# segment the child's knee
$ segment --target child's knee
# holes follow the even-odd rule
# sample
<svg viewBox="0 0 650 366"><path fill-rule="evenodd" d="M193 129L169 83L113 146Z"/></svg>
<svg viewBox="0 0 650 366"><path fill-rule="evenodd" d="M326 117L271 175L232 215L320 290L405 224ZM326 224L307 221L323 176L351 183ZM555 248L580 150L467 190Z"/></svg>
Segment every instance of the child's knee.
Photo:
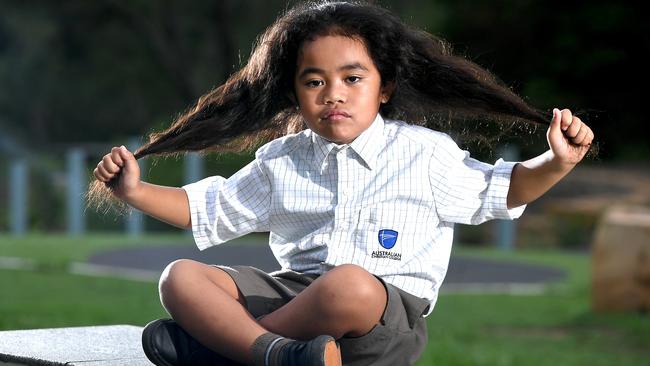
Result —
<svg viewBox="0 0 650 366"><path fill-rule="evenodd" d="M329 305L327 306L334 306L339 305L344 308L354 311L356 309L366 313L371 308L380 308L382 312L387 300L387 296L385 288L380 280L363 268L356 265L348 264L336 267L323 276L323 290L322 295Z"/></svg>
<svg viewBox="0 0 650 366"><path fill-rule="evenodd" d="M191 280L192 277L200 272L202 264L193 260L185 259L179 259L169 263L162 273L159 282L159 292L162 298L176 291L179 287L183 287L183 284Z"/></svg>
<svg viewBox="0 0 650 366"><path fill-rule="evenodd" d="M379 279L365 269L357 265L351 264L345 264L336 267L327 273L331 276L332 285L338 288L350 289L355 297L364 297L368 296L373 297L376 295L385 293L385 288Z"/></svg>
<svg viewBox="0 0 650 366"><path fill-rule="evenodd" d="M189 259L180 259L170 263L165 269L162 274L159 281L159 293L163 304L183 296L193 296L197 293L204 293L209 290L212 294L220 294L219 288L228 295L243 304L243 297L239 291L233 279L222 269Z"/></svg>
<svg viewBox="0 0 650 366"><path fill-rule="evenodd" d="M358 279L363 279L369 277L373 277L375 276L362 267L354 264L343 264L338 266L337 266L332 269L325 274L332 276L336 275L337 276L348 277Z"/></svg>

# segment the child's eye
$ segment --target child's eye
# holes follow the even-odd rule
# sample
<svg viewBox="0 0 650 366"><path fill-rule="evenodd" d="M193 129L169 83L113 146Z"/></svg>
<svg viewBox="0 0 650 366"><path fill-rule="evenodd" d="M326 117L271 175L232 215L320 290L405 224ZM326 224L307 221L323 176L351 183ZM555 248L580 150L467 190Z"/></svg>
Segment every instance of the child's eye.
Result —
<svg viewBox="0 0 650 366"><path fill-rule="evenodd" d="M322 85L323 84L322 80L310 80L305 83L306 86L310 88L314 88Z"/></svg>
<svg viewBox="0 0 650 366"><path fill-rule="evenodd" d="M356 83L360 81L361 79L360 77L356 76L349 76L348 78L347 76L347 81L351 83Z"/></svg>

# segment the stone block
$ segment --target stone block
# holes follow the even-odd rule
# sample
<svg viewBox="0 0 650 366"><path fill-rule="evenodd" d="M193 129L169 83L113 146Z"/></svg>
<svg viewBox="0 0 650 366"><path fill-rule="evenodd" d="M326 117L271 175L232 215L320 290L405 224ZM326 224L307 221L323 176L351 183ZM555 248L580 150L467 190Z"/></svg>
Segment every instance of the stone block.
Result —
<svg viewBox="0 0 650 366"><path fill-rule="evenodd" d="M600 311L650 311L650 209L637 206L620 206L609 209L603 216L599 224L594 238L592 256L592 303L595 310Z"/></svg>
<svg viewBox="0 0 650 366"><path fill-rule="evenodd" d="M39 365L118 366L122 365L137 366L149 366L153 365L146 357L141 346L141 339L142 327L127 325L112 325L110 326L98 326L26 330L4 331L0 332L0 365Z"/></svg>

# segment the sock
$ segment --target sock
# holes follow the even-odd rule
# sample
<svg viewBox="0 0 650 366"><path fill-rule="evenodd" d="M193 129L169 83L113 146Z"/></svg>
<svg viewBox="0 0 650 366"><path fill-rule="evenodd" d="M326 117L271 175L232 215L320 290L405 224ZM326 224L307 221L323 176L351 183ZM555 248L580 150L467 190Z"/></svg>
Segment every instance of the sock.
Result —
<svg viewBox="0 0 650 366"><path fill-rule="evenodd" d="M278 351L280 350L281 346L292 341L292 340L270 332L260 336L256 339L251 347L251 351L253 359L253 365L258 366L269 366L273 363L268 361L275 359Z"/></svg>

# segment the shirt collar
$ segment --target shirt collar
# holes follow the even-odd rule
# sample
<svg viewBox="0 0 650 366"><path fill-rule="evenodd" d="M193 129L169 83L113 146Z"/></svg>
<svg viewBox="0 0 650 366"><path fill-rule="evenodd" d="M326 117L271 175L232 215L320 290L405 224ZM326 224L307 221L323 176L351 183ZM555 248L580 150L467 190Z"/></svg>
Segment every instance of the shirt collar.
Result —
<svg viewBox="0 0 650 366"><path fill-rule="evenodd" d="M385 144L384 129L384 119L378 113L372 124L355 139L349 146L361 157L368 167L368 168L372 170L376 168L377 160L380 151Z"/></svg>
<svg viewBox="0 0 650 366"><path fill-rule="evenodd" d="M384 141L384 137L383 133L384 127L384 120L379 113L368 128L364 131L352 142L347 145L360 156L370 170L376 168L377 158ZM326 158L331 151L336 148L338 149L342 146L324 139L320 136L312 131L311 135L314 154L314 164L319 168L322 173Z"/></svg>

